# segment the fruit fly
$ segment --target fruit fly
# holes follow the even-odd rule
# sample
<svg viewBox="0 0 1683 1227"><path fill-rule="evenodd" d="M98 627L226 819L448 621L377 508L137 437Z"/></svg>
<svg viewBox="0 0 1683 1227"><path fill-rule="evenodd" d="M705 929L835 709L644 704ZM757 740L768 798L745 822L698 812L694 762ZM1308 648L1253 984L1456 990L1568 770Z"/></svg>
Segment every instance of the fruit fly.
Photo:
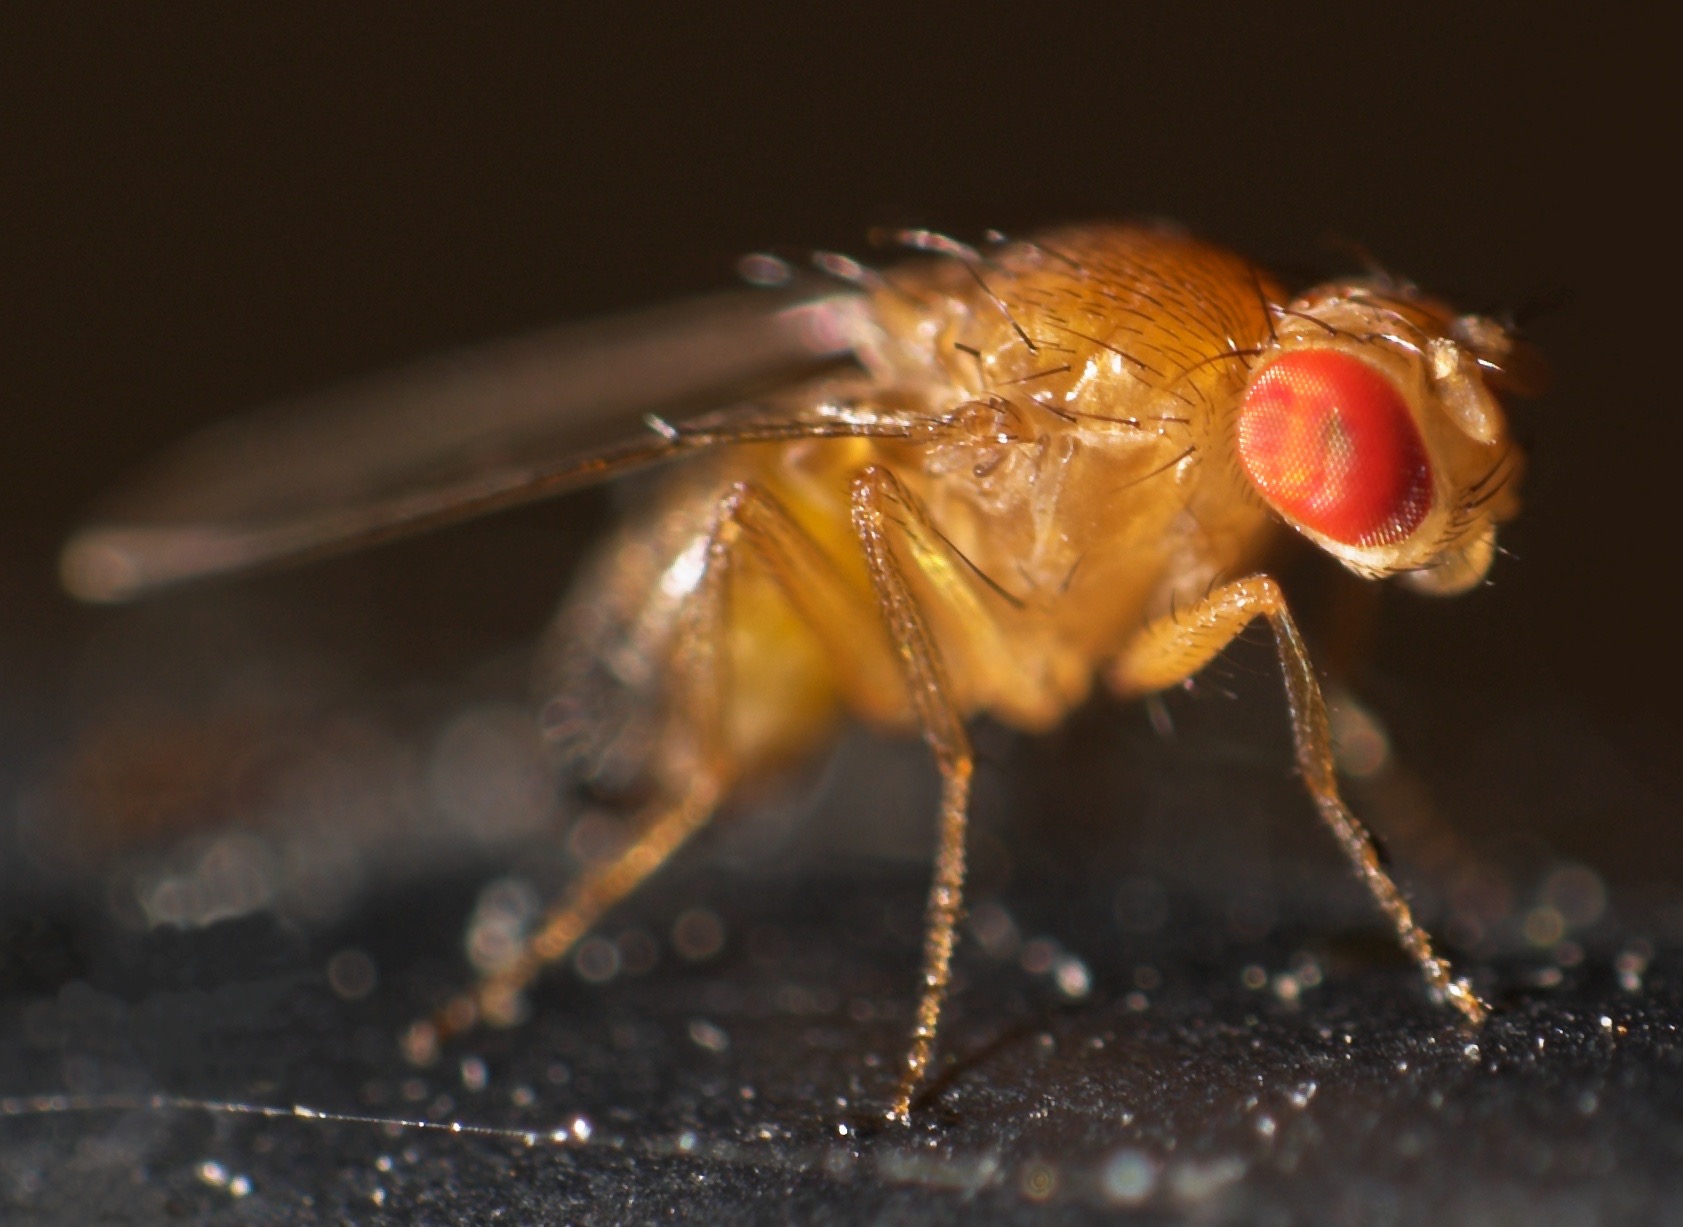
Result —
<svg viewBox="0 0 1683 1227"><path fill-rule="evenodd" d="M669 461L664 487L599 553L560 614L559 666L543 722L586 777L645 798L627 846L584 872L544 916L517 956L409 1031L406 1050L423 1062L452 1034L518 1019L523 991L704 826L735 787L818 750L844 714L927 741L942 785L915 1019L887 1116L906 1122L931 1064L962 904L973 757L966 721L984 712L1028 732L1052 728L1098 686L1130 699L1187 681L1257 618L1269 622L1282 668L1298 769L1315 806L1437 998L1476 1026L1486 1007L1434 948L1337 785L1325 703L1296 622L1262 561L1280 536L1295 531L1358 575L1441 595L1465 591L1488 572L1498 524L1515 513L1521 464L1496 394L1528 390L1537 361L1497 320L1461 313L1385 274L1333 281L1296 294L1246 259L1167 227L1097 223L974 247L927 231L893 232L909 261L881 272L837 256L820 257L824 283L735 296L467 353L305 410L256 417L193 440L111 515L72 538L62 560L66 586L91 601L121 601L183 580L346 549ZM630 413L644 415L637 433L613 437Z"/></svg>

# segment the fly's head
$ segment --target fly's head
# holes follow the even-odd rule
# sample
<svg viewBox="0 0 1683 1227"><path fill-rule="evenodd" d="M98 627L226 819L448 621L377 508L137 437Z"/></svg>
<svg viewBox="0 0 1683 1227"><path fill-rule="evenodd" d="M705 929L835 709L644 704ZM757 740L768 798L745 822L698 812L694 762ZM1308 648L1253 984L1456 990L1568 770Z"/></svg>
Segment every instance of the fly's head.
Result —
<svg viewBox="0 0 1683 1227"><path fill-rule="evenodd" d="M1353 571L1369 578L1396 576L1417 591L1444 595L1465 591L1485 577L1495 553L1496 525L1516 514L1523 457L1510 437L1498 394L1537 392L1543 379L1541 360L1496 320L1456 314L1444 304L1383 278L1334 282L1309 291L1276 313L1271 341L1248 378L1236 412L1234 445L1241 467L1261 497L1289 524Z"/></svg>

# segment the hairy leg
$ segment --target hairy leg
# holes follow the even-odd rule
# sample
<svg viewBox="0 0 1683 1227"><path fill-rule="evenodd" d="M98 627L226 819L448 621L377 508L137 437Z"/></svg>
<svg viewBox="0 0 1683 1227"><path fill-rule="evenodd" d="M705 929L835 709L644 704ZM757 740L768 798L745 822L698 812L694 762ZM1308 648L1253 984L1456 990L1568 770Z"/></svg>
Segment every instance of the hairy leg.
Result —
<svg viewBox="0 0 1683 1227"><path fill-rule="evenodd" d="M1448 962L1435 953L1429 936L1416 921L1404 895L1386 871L1372 836L1344 803L1339 793L1324 699L1307 652L1278 584L1271 577L1259 575L1224 584L1193 606L1148 624L1109 667L1108 680L1122 694L1139 695L1172 685L1196 673L1258 617L1266 618L1272 628L1284 679L1299 771L1319 813L1392 925L1403 948L1417 964L1435 998L1449 1002L1471 1025L1483 1023L1487 1009L1464 978L1453 976Z"/></svg>
<svg viewBox="0 0 1683 1227"><path fill-rule="evenodd" d="M722 717L730 701L726 645L730 619L729 578L745 564L762 568L825 647L844 690L859 709L886 717L905 710L904 686L886 637L876 630L876 609L868 593L847 579L774 498L753 484L737 483L721 498L711 522L703 572L683 605L671 660L673 710L664 740L664 778L684 783L646 808L630 845L608 860L585 871L546 913L513 960L447 1002L434 1016L411 1027L404 1040L405 1051L415 1063L430 1062L442 1040L484 1022L502 1026L518 1018L520 995L545 967L565 957L611 908L631 894L707 823L741 772L737 749L729 745Z"/></svg>
<svg viewBox="0 0 1683 1227"><path fill-rule="evenodd" d="M966 840L973 756L961 713L951 694L938 651L890 540L894 525L913 523L920 514L888 471L874 468L863 471L853 484L852 507L854 526L867 560L884 621L897 648L910 690L911 703L936 761L942 784L935 867L928 900L920 995L909 1049L887 1117L898 1124L908 1122L911 1105L926 1076L948 985L966 868Z"/></svg>

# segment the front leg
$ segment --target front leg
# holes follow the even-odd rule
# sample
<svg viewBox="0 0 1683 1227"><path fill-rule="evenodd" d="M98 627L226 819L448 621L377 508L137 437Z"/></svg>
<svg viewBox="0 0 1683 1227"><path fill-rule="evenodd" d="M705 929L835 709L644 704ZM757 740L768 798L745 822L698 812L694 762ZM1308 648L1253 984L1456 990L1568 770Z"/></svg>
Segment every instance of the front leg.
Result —
<svg viewBox="0 0 1683 1227"><path fill-rule="evenodd" d="M1222 585L1195 605L1147 624L1108 668L1107 679L1123 695L1146 694L1176 684L1200 670L1258 616L1266 618L1272 628L1285 683L1298 768L1322 818L1392 924L1402 946L1420 968L1435 999L1449 1001L1471 1025L1482 1024L1487 1010L1465 978L1452 976L1448 962L1434 953L1429 935L1418 925L1403 894L1385 869L1372 836L1346 806L1339 794L1325 703L1305 646L1276 581L1260 574Z"/></svg>

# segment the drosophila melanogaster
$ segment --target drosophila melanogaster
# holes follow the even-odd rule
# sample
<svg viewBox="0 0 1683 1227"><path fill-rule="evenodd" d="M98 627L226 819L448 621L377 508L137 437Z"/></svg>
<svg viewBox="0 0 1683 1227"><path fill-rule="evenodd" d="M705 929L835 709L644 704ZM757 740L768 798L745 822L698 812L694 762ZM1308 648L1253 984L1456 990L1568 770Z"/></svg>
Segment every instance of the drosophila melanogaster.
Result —
<svg viewBox="0 0 1683 1227"><path fill-rule="evenodd" d="M905 1121L930 1064L961 907L972 756L965 720L983 711L1026 731L1054 726L1098 684L1128 698L1187 680L1257 617L1269 621L1282 665L1299 769L1316 806L1438 997L1476 1025L1486 1008L1437 954L1338 791L1324 704L1312 665L1276 582L1258 569L1273 536L1294 529L1356 573L1446 595L1475 585L1491 565L1497 524L1514 513L1520 461L1494 393L1525 390L1536 362L1495 320L1462 314L1384 275L1332 282L1294 296L1249 261L1166 228L1093 224L976 249L920 230L892 236L925 257L881 274L832 257L823 264L842 284L746 305L740 296L489 350L352 393L349 404L229 426L190 444L121 510L68 544L65 583L89 600L121 600L192 577L330 552L531 499L658 461L679 460L662 494L608 543L562 612L558 677L544 722L584 772L649 797L628 847L576 880L513 961L412 1029L406 1045L417 1060L476 1022L514 1020L522 991L700 828L735 785L816 750L843 713L924 736L943 781L917 1018L888 1116ZM652 412L638 438L602 441L631 412Z"/></svg>

